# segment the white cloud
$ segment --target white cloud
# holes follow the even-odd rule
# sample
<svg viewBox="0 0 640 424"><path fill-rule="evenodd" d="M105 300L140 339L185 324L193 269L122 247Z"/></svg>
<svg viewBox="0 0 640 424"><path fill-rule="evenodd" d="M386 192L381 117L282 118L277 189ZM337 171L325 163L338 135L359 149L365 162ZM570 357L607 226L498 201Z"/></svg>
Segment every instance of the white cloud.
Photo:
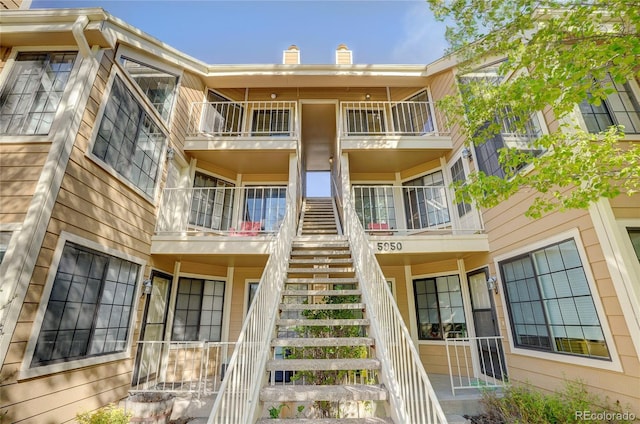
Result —
<svg viewBox="0 0 640 424"><path fill-rule="evenodd" d="M428 64L442 57L447 46L447 43L444 37L445 31L445 27L444 23L436 21L425 0L412 5L405 14L402 28L397 28L403 32L401 40L394 48L392 52L393 63L422 64Z"/></svg>

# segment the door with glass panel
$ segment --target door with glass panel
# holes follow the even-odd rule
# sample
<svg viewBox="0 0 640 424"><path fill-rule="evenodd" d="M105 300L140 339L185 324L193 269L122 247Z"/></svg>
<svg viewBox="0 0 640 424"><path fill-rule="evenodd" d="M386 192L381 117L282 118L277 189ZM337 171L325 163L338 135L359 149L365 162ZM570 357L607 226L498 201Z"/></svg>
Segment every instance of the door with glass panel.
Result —
<svg viewBox="0 0 640 424"><path fill-rule="evenodd" d="M234 184L200 172L196 172L193 183L189 224L192 226L204 228L213 230L226 231L230 229L232 220L232 213L234 194Z"/></svg>
<svg viewBox="0 0 640 424"><path fill-rule="evenodd" d="M385 230L397 228L393 194L393 187L389 186L375 186L362 186L354 187L354 200L356 212L363 226L367 230Z"/></svg>
<svg viewBox="0 0 640 424"><path fill-rule="evenodd" d="M500 335L498 329L493 296L487 285L488 274L486 269L475 271L467 275L471 299L473 320L477 339L478 360L481 373L485 375L499 379L506 377L506 367L500 341L492 337Z"/></svg>
<svg viewBox="0 0 640 424"><path fill-rule="evenodd" d="M147 294L143 319L143 325L141 329L140 338L141 343L138 344L136 366L134 371L133 380L134 385L145 383L157 380L160 374L162 365L163 344L166 327L169 300L172 277L169 275L153 271L151 278L151 292Z"/></svg>
<svg viewBox="0 0 640 424"><path fill-rule="evenodd" d="M284 217L286 206L286 187L282 186L263 186L259 187L247 187L245 191L245 198L243 210L243 222L260 223L260 230L267 232L277 232Z"/></svg>

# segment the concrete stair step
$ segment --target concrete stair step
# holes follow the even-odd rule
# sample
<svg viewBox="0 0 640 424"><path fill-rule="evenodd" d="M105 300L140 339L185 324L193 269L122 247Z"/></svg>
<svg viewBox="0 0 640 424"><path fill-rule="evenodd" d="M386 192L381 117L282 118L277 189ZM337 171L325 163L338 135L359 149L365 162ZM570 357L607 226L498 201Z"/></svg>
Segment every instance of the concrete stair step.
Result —
<svg viewBox="0 0 640 424"><path fill-rule="evenodd" d="M346 256L350 256L350 250L346 249L336 250L338 249L327 249L319 250L321 249L313 250L307 249L309 250L296 250L291 252L291 256Z"/></svg>
<svg viewBox="0 0 640 424"><path fill-rule="evenodd" d="M364 303L353 303L331 304L319 304L281 303L279 307L281 311L308 310L363 310L365 307Z"/></svg>
<svg viewBox="0 0 640 424"><path fill-rule="evenodd" d="M370 320L365 318L360 319L277 319L275 324L281 327L294 327L317 326L366 326L370 325Z"/></svg>
<svg viewBox="0 0 640 424"><path fill-rule="evenodd" d="M281 386L269 386L260 390L260 400L267 402L296 402L319 401L384 401L388 399L388 393L384 386L378 385L307 385Z"/></svg>
<svg viewBox="0 0 640 424"><path fill-rule="evenodd" d="M340 273L351 273L355 272L354 268L350 267L333 267L311 268L292 268L290 267L287 272L291 274L325 274L329 273L333 274Z"/></svg>
<svg viewBox="0 0 640 424"><path fill-rule="evenodd" d="M357 289L353 290L289 290L287 289L282 292L282 296L357 296L361 295L361 290Z"/></svg>
<svg viewBox="0 0 640 424"><path fill-rule="evenodd" d="M319 257L313 257L311 258L293 258L289 260L289 264L352 264L353 260L350 258L341 258Z"/></svg>
<svg viewBox="0 0 640 424"><path fill-rule="evenodd" d="M288 284L357 284L358 282L357 278L341 278L321 277L316 278L287 278L285 283Z"/></svg>
<svg viewBox="0 0 640 424"><path fill-rule="evenodd" d="M306 240L304 236L298 236L292 245L294 250L298 249L300 250L305 249L320 250L324 249L329 250L337 250L341 248L350 249L350 243L346 240L336 239L336 236L331 236L324 239L316 237L310 237L306 238Z"/></svg>
<svg viewBox="0 0 640 424"><path fill-rule="evenodd" d="M374 346L374 339L369 337L339 337L317 338L309 338L301 337L299 338L280 338L272 340L272 346L276 347L315 347L338 346Z"/></svg>
<svg viewBox="0 0 640 424"><path fill-rule="evenodd" d="M317 234L337 234L337 229L326 230L320 229L311 230L307 229L303 229L302 231L302 235Z"/></svg>
<svg viewBox="0 0 640 424"><path fill-rule="evenodd" d="M305 371L348 370L380 370L380 360L373 358L361 358L355 359L349 358L347 359L274 359L267 361L266 367L267 371Z"/></svg>
<svg viewBox="0 0 640 424"><path fill-rule="evenodd" d="M257 421L257 424L338 424L342 423L347 424L393 424L393 421L389 418L366 417L364 418L281 418L275 419L267 418L263 418Z"/></svg>

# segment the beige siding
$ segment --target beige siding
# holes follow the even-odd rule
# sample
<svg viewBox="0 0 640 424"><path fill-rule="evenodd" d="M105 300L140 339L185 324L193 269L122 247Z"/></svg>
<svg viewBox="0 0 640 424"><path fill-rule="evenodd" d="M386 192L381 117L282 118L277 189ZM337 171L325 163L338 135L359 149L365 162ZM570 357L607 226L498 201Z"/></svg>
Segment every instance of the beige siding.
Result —
<svg viewBox="0 0 640 424"><path fill-rule="evenodd" d="M531 220L522 215L532 200L533 193L520 193L499 206L485 212L484 217L493 257L503 255L507 256L516 249L526 248L532 244L572 229L578 229L586 255L583 265L593 276L597 292L591 293L599 298L604 310L604 315L599 319L608 321L623 369L623 373L599 369L597 360L592 367L535 358L535 352L530 357L508 352L507 357L510 380L523 382L527 381L535 386L548 390L554 390L562 385L562 379L582 378L590 389L597 393L610 397L612 403L619 399L623 404L640 405L640 390L630 391L625 388L640 387L640 363L630 338L629 330L626 325L622 310L610 277L605 258L588 212L581 210L562 213L554 212L538 220ZM511 330L505 326L502 296L496 296L498 317L502 334L508 336ZM616 199L612 203L622 205L624 201ZM637 406L633 406L636 413L640 411Z"/></svg>
<svg viewBox="0 0 640 424"><path fill-rule="evenodd" d="M0 10L15 9L21 8L20 7L22 3L22 0L0 0Z"/></svg>
<svg viewBox="0 0 640 424"><path fill-rule="evenodd" d="M172 115L172 131L170 137L170 143L178 149L182 150L184 138L187 132L189 123L191 106L193 102L203 102L205 87L201 80L192 74L188 73L184 73L180 81L180 86Z"/></svg>
<svg viewBox="0 0 640 424"><path fill-rule="evenodd" d="M40 329L33 326L48 273L56 271L49 269L61 231L67 231L120 252L148 260L152 232L154 227L155 207L122 183L85 155L96 120L96 112L106 86L112 55L105 55L83 119L55 205L45 238L36 262L36 267L13 335L8 357L2 369L2 403L8 411L8 421L24 420L30 422L64 422L72 419L77 412L93 409L126 396L130 381L131 360L117 361L18 382L16 373L22 361L22 356L29 338L38 334ZM22 147L39 149L24 164L42 163L46 145ZM143 304L134 299L139 322ZM17 152L13 154L16 163L22 156ZM16 146L2 145L3 149ZM135 341L137 337L136 331L132 336Z"/></svg>
<svg viewBox="0 0 640 424"><path fill-rule="evenodd" d="M229 327L229 334L228 339L231 341L236 341L240 333L247 308L246 300L247 280L259 281L262 275L262 268L235 268L233 276L233 290L231 303L224 306L231 308Z"/></svg>
<svg viewBox="0 0 640 424"><path fill-rule="evenodd" d="M39 144L31 143L0 144L0 223L9 223L22 222L24 218L34 192L49 150L50 144L46 143Z"/></svg>
<svg viewBox="0 0 640 424"><path fill-rule="evenodd" d="M610 200L610 203L614 214L617 219L640 219L640 195L636 195L632 196L622 195Z"/></svg>

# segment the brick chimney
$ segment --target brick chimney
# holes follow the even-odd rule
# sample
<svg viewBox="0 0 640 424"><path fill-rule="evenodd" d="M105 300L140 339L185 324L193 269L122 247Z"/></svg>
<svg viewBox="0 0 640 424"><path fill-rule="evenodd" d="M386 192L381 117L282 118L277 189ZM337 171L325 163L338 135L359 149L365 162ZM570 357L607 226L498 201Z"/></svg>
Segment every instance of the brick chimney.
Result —
<svg viewBox="0 0 640 424"><path fill-rule="evenodd" d="M292 44L288 49L283 52L283 64L300 64L300 52L299 48L295 45Z"/></svg>
<svg viewBox="0 0 640 424"><path fill-rule="evenodd" d="M336 64L341 65L348 65L352 64L352 51L348 49L347 44L340 44L336 50Z"/></svg>

